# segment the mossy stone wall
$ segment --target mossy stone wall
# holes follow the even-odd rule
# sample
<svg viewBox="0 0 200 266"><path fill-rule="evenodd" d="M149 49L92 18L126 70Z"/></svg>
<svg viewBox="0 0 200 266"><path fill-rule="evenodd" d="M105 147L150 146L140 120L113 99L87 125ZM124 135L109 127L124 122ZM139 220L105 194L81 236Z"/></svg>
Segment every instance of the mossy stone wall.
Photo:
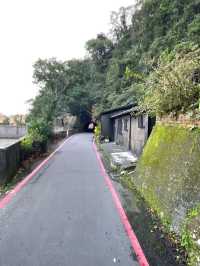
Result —
<svg viewBox="0 0 200 266"><path fill-rule="evenodd" d="M176 125L156 125L147 143L137 166L133 181L142 194L149 203L151 207L157 210L158 214L169 223L174 231L180 232L188 211L200 203L200 129L191 129Z"/></svg>

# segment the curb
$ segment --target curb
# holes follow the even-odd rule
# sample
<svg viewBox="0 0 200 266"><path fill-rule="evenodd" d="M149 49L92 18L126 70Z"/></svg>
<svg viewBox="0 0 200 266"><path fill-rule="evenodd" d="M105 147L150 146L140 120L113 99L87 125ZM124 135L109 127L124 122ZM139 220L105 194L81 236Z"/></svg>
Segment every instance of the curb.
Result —
<svg viewBox="0 0 200 266"><path fill-rule="evenodd" d="M131 245L132 249L136 255L138 261L140 266L149 266L149 264L146 258L138 240L135 233L134 232L129 221L124 209L123 208L119 197L118 194L115 189L110 178L107 173L100 156L99 152L98 152L96 144L93 141L93 148L97 158L100 167L101 173L105 180L106 184L107 184L112 195L113 200L116 208L120 217L122 223L129 238Z"/></svg>

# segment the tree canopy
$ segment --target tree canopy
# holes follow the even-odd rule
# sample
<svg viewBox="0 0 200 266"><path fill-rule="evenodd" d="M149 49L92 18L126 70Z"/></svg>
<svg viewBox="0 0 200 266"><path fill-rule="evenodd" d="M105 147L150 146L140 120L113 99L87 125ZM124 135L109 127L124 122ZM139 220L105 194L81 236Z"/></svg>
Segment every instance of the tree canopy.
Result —
<svg viewBox="0 0 200 266"><path fill-rule="evenodd" d="M111 12L111 28L109 34L99 33L97 37L86 42L87 55L85 59L77 60L76 59L62 62L55 59L38 60L34 65L34 82L40 86L39 94L32 102L32 106L29 117L29 122L39 120L51 126L55 117L65 112L69 112L77 116L82 124L92 116L96 116L103 110L131 103L137 103L142 107L156 113L169 113L175 111L187 111L191 108L195 108L196 104L199 100L199 81L198 77L200 71L199 60L194 58L195 50L199 51L200 35L200 0L139 0L135 6L123 7L116 12ZM152 103L155 98L160 99L159 106ZM158 95L162 95L164 89L166 92L163 97L157 98ZM187 92L187 96L182 94L183 90ZM196 75L196 79L191 79L192 75ZM192 56L193 60L189 59L187 55ZM173 104L170 99L174 99Z"/></svg>

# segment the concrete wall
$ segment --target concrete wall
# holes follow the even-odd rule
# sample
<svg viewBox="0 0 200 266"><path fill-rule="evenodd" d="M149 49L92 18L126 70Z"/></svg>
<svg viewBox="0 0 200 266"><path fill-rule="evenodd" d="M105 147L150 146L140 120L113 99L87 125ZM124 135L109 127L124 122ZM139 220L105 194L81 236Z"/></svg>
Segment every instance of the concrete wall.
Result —
<svg viewBox="0 0 200 266"><path fill-rule="evenodd" d="M148 138L148 115L143 115L143 123L144 127L143 128L139 128L138 125L138 117L132 117L131 120L131 149L135 155L140 156L143 150L145 144Z"/></svg>
<svg viewBox="0 0 200 266"><path fill-rule="evenodd" d="M4 183L9 181L16 172L19 166L20 162L20 142L18 142L4 149L0 149L0 184Z"/></svg>
<svg viewBox="0 0 200 266"><path fill-rule="evenodd" d="M186 264L196 266L200 263L195 263L193 259L199 258L200 250L197 240L200 239L200 139L199 128L189 128L175 124L157 124L154 128L152 133L137 164L136 170L132 177L132 181L137 188L148 203L149 207L158 214L163 224L169 229L179 235L180 239L186 241L185 247L187 251L189 262Z"/></svg>
<svg viewBox="0 0 200 266"><path fill-rule="evenodd" d="M130 115L128 115L114 119L114 139L116 143L117 144L122 145L128 149L130 148ZM122 120L122 134L119 134L118 130L119 126L119 121ZM125 120L127 120L127 130L125 127Z"/></svg>
<svg viewBox="0 0 200 266"><path fill-rule="evenodd" d="M175 124L173 125L157 125L154 128L152 133L140 159L136 169L136 174L134 177L134 182L143 195L153 208L155 209L171 222L172 227L176 232L180 232L181 228L189 210L200 204L200 140L199 129L191 130Z"/></svg>
<svg viewBox="0 0 200 266"><path fill-rule="evenodd" d="M0 125L0 138L12 138L17 139L23 137L26 133L26 128L25 126L15 127L17 126L7 125Z"/></svg>
<svg viewBox="0 0 200 266"><path fill-rule="evenodd" d="M54 126L53 131L54 135L55 134L66 131L67 130L63 127L65 126Z"/></svg>

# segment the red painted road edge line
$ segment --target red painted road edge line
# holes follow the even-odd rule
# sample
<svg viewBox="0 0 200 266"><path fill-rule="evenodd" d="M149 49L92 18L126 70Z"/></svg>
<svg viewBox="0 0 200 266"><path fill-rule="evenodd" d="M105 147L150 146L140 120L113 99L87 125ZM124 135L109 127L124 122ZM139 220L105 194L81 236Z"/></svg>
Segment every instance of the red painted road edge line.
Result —
<svg viewBox="0 0 200 266"><path fill-rule="evenodd" d="M132 228L125 212L123 208L118 195L113 185L111 180L108 175L106 171L95 143L93 141L93 148L95 152L98 162L100 166L101 172L103 176L105 179L106 183L108 186L113 198L113 200L117 209L123 225L125 229L131 243L132 248L137 257L138 263L139 261L140 266L149 266L149 264L140 245L135 233L134 232Z"/></svg>
<svg viewBox="0 0 200 266"><path fill-rule="evenodd" d="M64 145L64 144L70 140L72 136L68 138L67 138L60 146L45 159L28 175L21 181L4 197L0 200L0 209L4 208L12 199L29 181L33 178L35 174L37 174L42 167L56 154L56 152L60 150Z"/></svg>

